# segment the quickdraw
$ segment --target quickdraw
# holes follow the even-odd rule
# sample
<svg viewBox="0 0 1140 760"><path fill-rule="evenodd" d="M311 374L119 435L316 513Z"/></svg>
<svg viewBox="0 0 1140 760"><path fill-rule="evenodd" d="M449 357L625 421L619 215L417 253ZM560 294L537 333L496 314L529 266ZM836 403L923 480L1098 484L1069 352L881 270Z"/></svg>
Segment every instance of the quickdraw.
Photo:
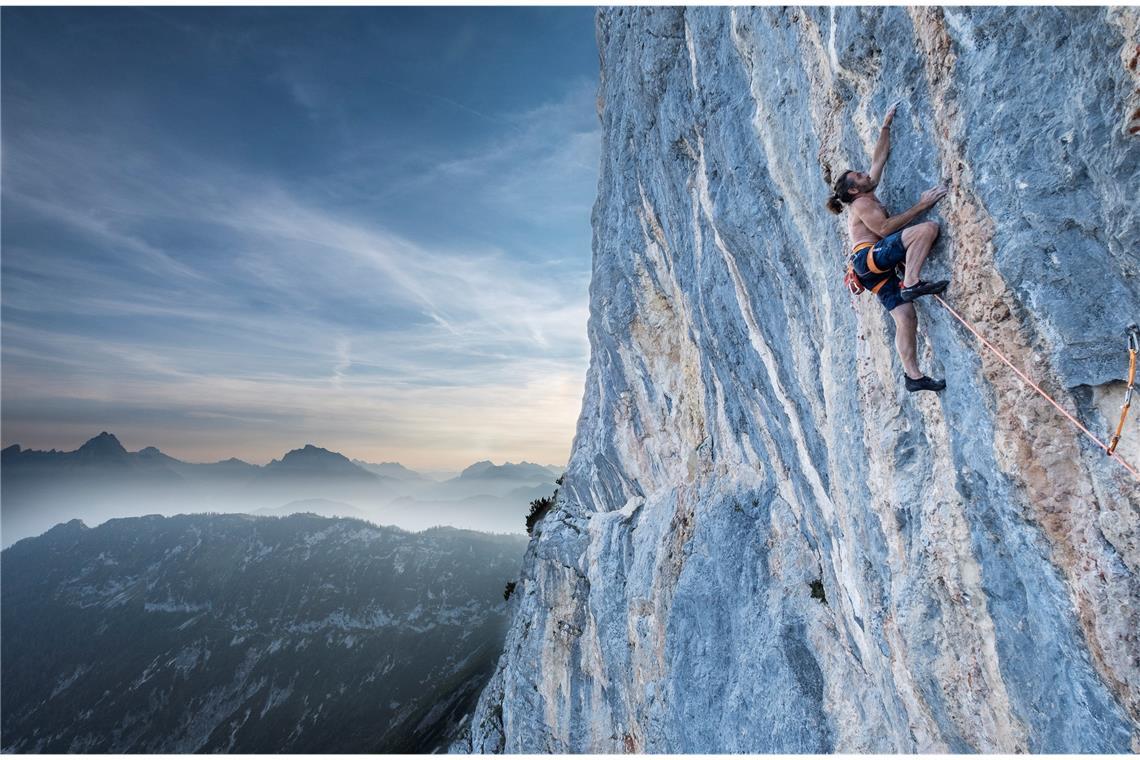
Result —
<svg viewBox="0 0 1140 760"><path fill-rule="evenodd" d="M1134 387L1138 352L1140 352L1140 327L1134 324L1129 327L1128 347L1130 356L1129 360L1128 383L1118 424L1106 450L1107 455L1112 455L1120 439L1129 410Z"/></svg>

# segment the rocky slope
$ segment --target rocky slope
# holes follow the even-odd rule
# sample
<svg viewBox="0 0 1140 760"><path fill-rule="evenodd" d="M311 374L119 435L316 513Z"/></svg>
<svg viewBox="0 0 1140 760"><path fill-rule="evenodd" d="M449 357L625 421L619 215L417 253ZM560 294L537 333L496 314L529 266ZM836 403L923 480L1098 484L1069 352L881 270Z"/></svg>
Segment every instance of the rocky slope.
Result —
<svg viewBox="0 0 1140 760"><path fill-rule="evenodd" d="M300 514L285 518L200 514L117 519L90 529L77 520L17 543L0 554L3 581L0 655L3 666L2 736L4 752L298 753L427 752L450 744L458 721L470 711L501 650L505 625L504 584L515 577L526 541L516 536L497 536L444 528L414 534L361 521Z"/></svg>
<svg viewBox="0 0 1140 760"><path fill-rule="evenodd" d="M942 180L951 190L932 215L944 226L927 271L953 279L946 300L1102 438L1114 426L1126 364L1124 327L1140 315L1138 17L1136 8L850 8L613 8L598 15L604 146L597 204L589 331L592 355L573 455L556 508L540 523L528 549L503 657L456 751L733 752L1140 751L1140 489L1135 481L987 352L935 301L920 303L920 363L949 384L943 394L907 395L893 345L893 323L871 295L852 298L841 286L846 222L823 209L830 181L847 167L867 168L879 121L891 102L903 98L880 197L897 212ZM1119 452L1140 462L1140 430L1133 421Z"/></svg>

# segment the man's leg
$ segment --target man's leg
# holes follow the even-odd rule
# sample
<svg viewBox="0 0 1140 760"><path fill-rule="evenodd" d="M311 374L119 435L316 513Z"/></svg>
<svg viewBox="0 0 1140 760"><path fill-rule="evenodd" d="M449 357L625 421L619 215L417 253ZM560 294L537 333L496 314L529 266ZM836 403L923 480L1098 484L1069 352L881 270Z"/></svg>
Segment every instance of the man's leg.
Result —
<svg viewBox="0 0 1140 760"><path fill-rule="evenodd" d="M918 365L916 353L916 338L917 318L915 309L912 303L904 303L890 310L890 314L894 319L896 327L895 342L898 354L908 377L918 379L923 377Z"/></svg>
<svg viewBox="0 0 1140 760"><path fill-rule="evenodd" d="M929 221L903 229L902 241L906 250L905 273L902 287L912 287L920 278L921 269L939 232L939 225L935 222Z"/></svg>

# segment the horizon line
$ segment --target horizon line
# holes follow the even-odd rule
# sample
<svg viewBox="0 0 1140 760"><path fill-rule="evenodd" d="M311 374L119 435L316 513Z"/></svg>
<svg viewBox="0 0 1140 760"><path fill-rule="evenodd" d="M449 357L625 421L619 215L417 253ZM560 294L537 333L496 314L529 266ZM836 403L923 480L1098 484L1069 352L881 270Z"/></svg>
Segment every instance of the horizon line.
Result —
<svg viewBox="0 0 1140 760"><path fill-rule="evenodd" d="M544 463L520 459L517 463L505 458L501 465L496 463L489 457L472 459L468 465L457 468L436 465L412 467L396 460L375 462L347 454L342 451L311 443L306 443L302 445L286 449L282 456L308 447L312 447L343 456L353 462L357 461L372 465L395 464L414 472L449 472L454 470L458 472L481 462L490 462L493 466L502 466L516 464L531 464L565 470L569 463ZM208 461L189 461L170 454L156 446L146 445L132 452L116 434L103 430L89 437L81 444L73 449L43 449L24 446L18 442L0 444L0 451L15 447L20 451L36 451L44 453L73 453L92 441L105 435L115 439L128 453L136 454L146 449L151 448L184 464L215 464L234 460L253 466L263 467L281 458L274 458L262 464L235 456Z"/></svg>

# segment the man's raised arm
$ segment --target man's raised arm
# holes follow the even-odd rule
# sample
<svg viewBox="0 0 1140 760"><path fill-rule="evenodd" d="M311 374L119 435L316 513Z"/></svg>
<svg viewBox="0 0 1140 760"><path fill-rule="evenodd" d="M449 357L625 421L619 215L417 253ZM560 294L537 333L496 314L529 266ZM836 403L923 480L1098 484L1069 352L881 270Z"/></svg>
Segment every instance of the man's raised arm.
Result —
<svg viewBox="0 0 1140 760"><path fill-rule="evenodd" d="M879 138L873 153L872 164L869 173L871 179L875 186L879 184L890 149L890 129L898 104L897 100L889 109L884 119Z"/></svg>
<svg viewBox="0 0 1140 760"><path fill-rule="evenodd" d="M880 237L886 237L911 223L916 217L932 208L935 203L947 194L947 188L941 186L925 191L915 205L903 213L888 217L877 203L868 196L857 197L850 207L864 225Z"/></svg>

